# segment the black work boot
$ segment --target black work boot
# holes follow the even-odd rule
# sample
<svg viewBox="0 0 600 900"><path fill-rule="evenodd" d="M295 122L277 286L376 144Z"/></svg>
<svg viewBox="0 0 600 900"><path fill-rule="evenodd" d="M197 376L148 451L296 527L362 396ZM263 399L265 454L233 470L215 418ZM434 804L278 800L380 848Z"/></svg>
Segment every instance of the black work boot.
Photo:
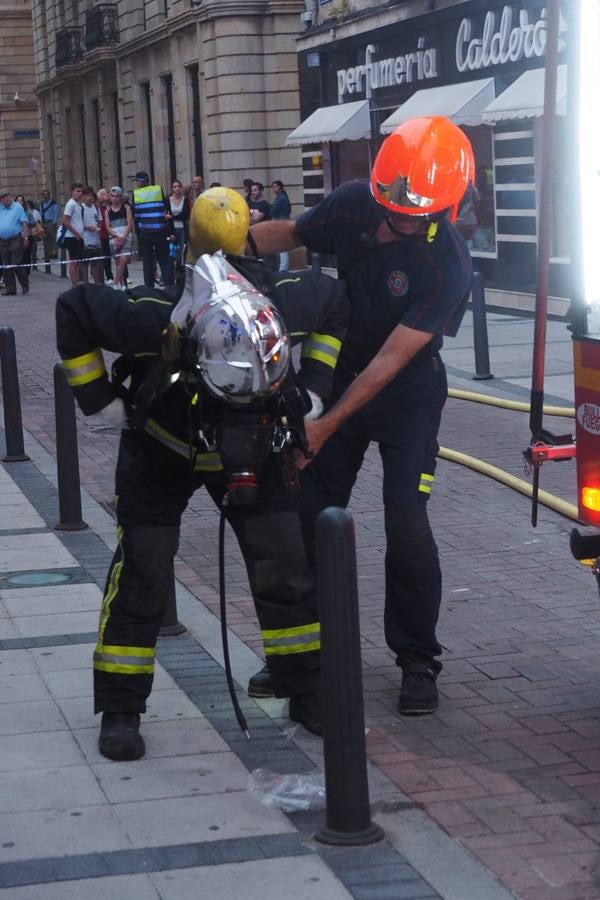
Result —
<svg viewBox="0 0 600 900"><path fill-rule="evenodd" d="M270 698L274 697L274 693L270 671L266 663L261 670L253 675L249 680L248 685L248 696L256 698Z"/></svg>
<svg viewBox="0 0 600 900"><path fill-rule="evenodd" d="M402 680L398 706L399 713L403 715L422 715L432 713L438 706L438 692L436 684L436 673L429 665L413 665L411 668L404 670Z"/></svg>
<svg viewBox="0 0 600 900"><path fill-rule="evenodd" d="M315 735L319 736L323 735L321 692L315 692L310 694L298 695L290 698L289 705L289 718L293 721L303 725L308 731Z"/></svg>
<svg viewBox="0 0 600 900"><path fill-rule="evenodd" d="M101 728L99 738L99 749L102 755L110 759L119 761L134 760L141 758L145 752L145 743L139 732L140 718L139 713L113 712L104 712L102 716Z"/></svg>

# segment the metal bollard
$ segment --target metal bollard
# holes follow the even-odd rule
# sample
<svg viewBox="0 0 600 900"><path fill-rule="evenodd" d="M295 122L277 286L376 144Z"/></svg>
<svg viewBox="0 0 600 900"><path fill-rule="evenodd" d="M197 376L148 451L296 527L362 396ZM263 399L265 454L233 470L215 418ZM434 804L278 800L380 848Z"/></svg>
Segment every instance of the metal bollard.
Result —
<svg viewBox="0 0 600 900"><path fill-rule="evenodd" d="M172 563L171 568L171 580L169 593L168 604L164 614L159 632L160 637L176 636L186 632L186 627L178 621L176 599L174 568Z"/></svg>
<svg viewBox="0 0 600 900"><path fill-rule="evenodd" d="M0 332L0 366L2 386L6 448L6 454L2 457L5 462L27 461L31 458L25 454L21 410L20 395L14 331L9 327L1 327Z"/></svg>
<svg viewBox="0 0 600 900"><path fill-rule="evenodd" d="M60 266L59 264L60 271L60 278L67 278L67 270L66 259L67 257L65 248L60 248Z"/></svg>
<svg viewBox="0 0 600 900"><path fill-rule="evenodd" d="M54 367L54 386L56 437L56 447L59 505L59 522L55 525L55 529L72 531L85 529L89 527L82 519L76 418L74 397L67 381L63 364L57 363Z"/></svg>
<svg viewBox="0 0 600 900"><path fill-rule="evenodd" d="M330 507L319 515L316 526L317 578L321 625L324 752L327 813L327 825L314 836L318 842L340 846L366 845L381 840L384 836L383 830L371 821L368 785L362 683L354 526L352 518L344 509Z"/></svg>
<svg viewBox="0 0 600 900"><path fill-rule="evenodd" d="M311 269L315 274L320 274L321 270L321 258L319 253L313 252L311 254Z"/></svg>
<svg viewBox="0 0 600 900"><path fill-rule="evenodd" d="M485 301L484 281L482 273L476 270L473 274L471 297L473 320L473 325L475 360L476 375L472 376L474 380L487 380L495 377L490 372L489 352Z"/></svg>

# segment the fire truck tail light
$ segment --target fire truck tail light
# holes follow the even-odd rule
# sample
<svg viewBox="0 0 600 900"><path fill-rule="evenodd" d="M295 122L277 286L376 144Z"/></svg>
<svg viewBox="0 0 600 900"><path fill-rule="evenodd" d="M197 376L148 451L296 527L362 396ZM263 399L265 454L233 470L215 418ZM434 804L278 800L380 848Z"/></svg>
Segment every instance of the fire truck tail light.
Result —
<svg viewBox="0 0 600 900"><path fill-rule="evenodd" d="M583 487L581 493L581 502L583 507L595 511L600 511L600 488L594 487Z"/></svg>

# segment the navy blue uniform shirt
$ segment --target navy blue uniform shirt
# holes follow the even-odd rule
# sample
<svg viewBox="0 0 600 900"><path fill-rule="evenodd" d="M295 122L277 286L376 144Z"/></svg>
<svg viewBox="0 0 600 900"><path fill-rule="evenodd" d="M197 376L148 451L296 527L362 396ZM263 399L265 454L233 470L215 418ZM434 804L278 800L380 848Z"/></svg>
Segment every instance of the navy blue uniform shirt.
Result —
<svg viewBox="0 0 600 900"><path fill-rule="evenodd" d="M398 324L433 334L433 339L407 366L410 370L424 358L429 358L442 347L444 335L455 336L463 317L470 290L472 266L467 245L454 226L445 219L440 220L436 238L428 244L425 234L388 243L377 243L375 235L386 214L384 209L373 199L367 182L353 181L340 186L316 206L303 213L296 222L296 234L310 251L337 255L339 277L345 281L351 304L351 319L338 364L348 371L358 372L366 367Z"/></svg>

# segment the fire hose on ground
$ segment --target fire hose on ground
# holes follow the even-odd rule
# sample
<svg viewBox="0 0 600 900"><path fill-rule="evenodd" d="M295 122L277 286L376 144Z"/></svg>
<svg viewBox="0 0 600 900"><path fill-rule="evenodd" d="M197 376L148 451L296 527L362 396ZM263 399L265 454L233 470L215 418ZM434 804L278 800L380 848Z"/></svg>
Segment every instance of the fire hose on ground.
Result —
<svg viewBox="0 0 600 900"><path fill-rule="evenodd" d="M489 477L531 498L533 491L533 486L527 481L511 474L489 463L485 462L467 454L440 446L438 457L464 466ZM461 399L493 406L529 413L530 409L530 403L508 400L474 392L457 389L448 389L448 396L455 399ZM578 511L576 506L557 497L546 491L540 490L538 498L540 503L556 512L575 521L579 521ZM545 415L574 418L575 413L574 408L554 406L544 406L543 411Z"/></svg>

